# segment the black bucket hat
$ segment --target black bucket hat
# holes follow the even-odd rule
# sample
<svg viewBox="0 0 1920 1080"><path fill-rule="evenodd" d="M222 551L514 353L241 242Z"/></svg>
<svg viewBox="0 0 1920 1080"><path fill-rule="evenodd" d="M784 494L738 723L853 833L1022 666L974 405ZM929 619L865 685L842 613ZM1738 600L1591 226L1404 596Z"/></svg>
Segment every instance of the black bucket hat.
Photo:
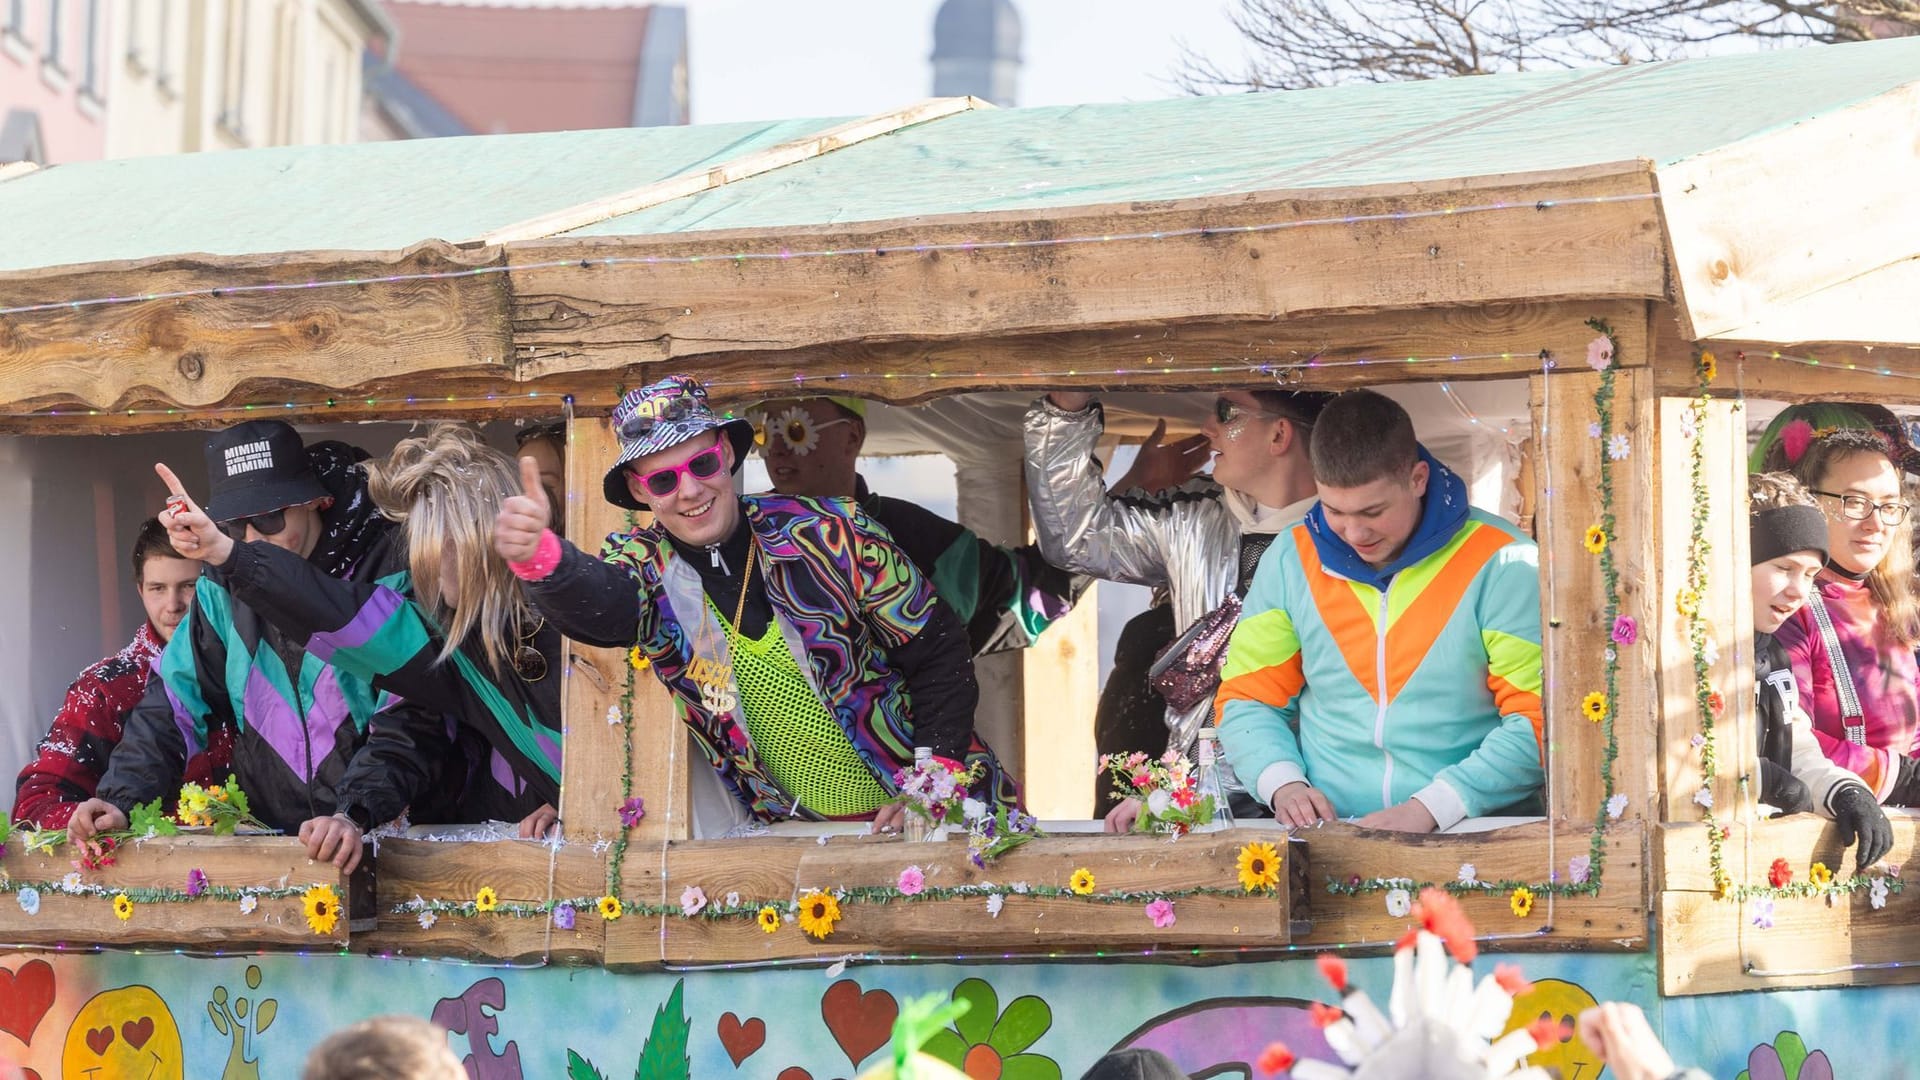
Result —
<svg viewBox="0 0 1920 1080"><path fill-rule="evenodd" d="M211 494L204 510L216 522L252 517L330 496L314 470L301 437L290 425L276 420L250 421L211 435L205 447Z"/></svg>
<svg viewBox="0 0 1920 1080"><path fill-rule="evenodd" d="M715 414L709 405L705 389L690 376L674 375L627 393L612 412L612 423L621 447L620 456L603 477L603 493L608 502L625 509L646 510L649 505L633 496L623 475L630 461L661 451L717 428L723 429L734 450L732 469L737 473L755 440L752 422L729 413Z"/></svg>

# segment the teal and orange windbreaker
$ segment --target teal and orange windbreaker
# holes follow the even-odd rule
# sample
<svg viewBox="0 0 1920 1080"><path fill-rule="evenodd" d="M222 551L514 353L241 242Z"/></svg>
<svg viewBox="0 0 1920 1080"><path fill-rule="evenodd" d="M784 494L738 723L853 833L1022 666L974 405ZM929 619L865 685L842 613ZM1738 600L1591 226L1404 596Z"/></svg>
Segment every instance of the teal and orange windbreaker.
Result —
<svg viewBox="0 0 1920 1080"><path fill-rule="evenodd" d="M1540 599L1537 548L1506 521L1468 506L1460 479L1422 450L1431 472L1423 519L1401 560L1383 575L1368 568L1327 526L1317 504L1307 521L1276 539L1261 560L1231 642L1215 707L1221 742L1236 774L1249 780L1264 803L1285 783L1305 780L1324 793L1340 817L1364 815L1417 797L1442 827L1527 803L1544 783Z"/></svg>

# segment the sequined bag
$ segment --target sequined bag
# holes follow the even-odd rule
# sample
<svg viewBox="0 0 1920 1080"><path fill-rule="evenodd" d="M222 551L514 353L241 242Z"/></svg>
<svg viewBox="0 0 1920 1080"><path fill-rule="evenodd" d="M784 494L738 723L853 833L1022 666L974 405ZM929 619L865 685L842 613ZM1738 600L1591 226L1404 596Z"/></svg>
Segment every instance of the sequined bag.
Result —
<svg viewBox="0 0 1920 1080"><path fill-rule="evenodd" d="M1220 684L1222 668L1232 632L1241 614L1242 602L1238 594L1230 594L1220 605L1198 618L1160 653L1148 673L1148 683L1160 693L1175 711L1184 713L1214 696Z"/></svg>

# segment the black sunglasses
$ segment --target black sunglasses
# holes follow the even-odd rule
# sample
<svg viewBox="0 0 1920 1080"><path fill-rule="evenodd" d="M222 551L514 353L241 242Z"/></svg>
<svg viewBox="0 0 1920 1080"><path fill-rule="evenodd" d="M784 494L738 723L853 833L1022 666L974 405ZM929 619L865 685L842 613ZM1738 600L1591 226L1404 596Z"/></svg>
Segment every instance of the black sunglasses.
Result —
<svg viewBox="0 0 1920 1080"><path fill-rule="evenodd" d="M692 414L698 404L690 394L681 393L656 405L646 414L637 413L622 421L618 428L618 434L623 440L636 441L646 437L658 425L680 421Z"/></svg>
<svg viewBox="0 0 1920 1080"><path fill-rule="evenodd" d="M236 540L243 540L249 525L261 536L274 536L282 532L286 524L285 509L279 509L262 514L225 520L218 523L218 527L230 537Z"/></svg>

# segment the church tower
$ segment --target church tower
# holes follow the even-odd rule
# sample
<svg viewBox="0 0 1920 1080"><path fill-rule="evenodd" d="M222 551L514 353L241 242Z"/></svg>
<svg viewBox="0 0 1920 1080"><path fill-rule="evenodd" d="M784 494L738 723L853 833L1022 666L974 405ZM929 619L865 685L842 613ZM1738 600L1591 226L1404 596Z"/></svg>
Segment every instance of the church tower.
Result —
<svg viewBox="0 0 1920 1080"><path fill-rule="evenodd" d="M1022 32L1019 16L1012 0L944 0L936 16L932 60L934 69L933 94L938 97L971 95L1008 108L1016 103Z"/></svg>

